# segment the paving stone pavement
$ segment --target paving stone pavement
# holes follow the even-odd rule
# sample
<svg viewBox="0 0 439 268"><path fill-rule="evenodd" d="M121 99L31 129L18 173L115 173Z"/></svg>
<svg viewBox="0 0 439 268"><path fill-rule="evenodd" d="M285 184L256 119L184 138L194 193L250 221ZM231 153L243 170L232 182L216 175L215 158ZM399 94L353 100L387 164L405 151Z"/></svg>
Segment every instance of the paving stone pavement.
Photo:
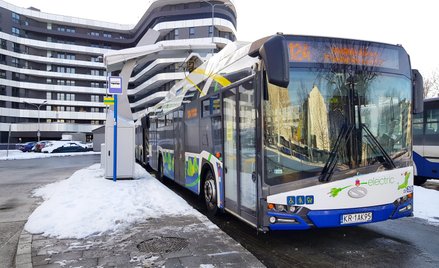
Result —
<svg viewBox="0 0 439 268"><path fill-rule="evenodd" d="M116 233L93 236L83 239L59 239L47 237L40 235L32 235L31 254L33 268L43 267L47 268L52 267L165 267L201 267L205 268L218 267L265 267L255 257L234 240L203 216L180 216L178 217L164 217L156 219L148 219L143 223L136 224L131 229Z"/></svg>

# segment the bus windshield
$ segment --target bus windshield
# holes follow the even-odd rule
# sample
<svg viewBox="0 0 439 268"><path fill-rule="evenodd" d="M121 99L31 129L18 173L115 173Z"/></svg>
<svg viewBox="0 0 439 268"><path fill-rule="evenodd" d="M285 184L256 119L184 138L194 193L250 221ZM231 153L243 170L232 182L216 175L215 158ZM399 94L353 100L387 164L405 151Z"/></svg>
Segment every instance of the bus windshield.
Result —
<svg viewBox="0 0 439 268"><path fill-rule="evenodd" d="M272 185L319 176L330 159L331 154L336 156L334 161L335 169L340 171L374 165L386 168L386 163L382 160L384 155L388 155L391 161L404 155L408 156L411 145L410 127L411 123L411 82L406 76L361 70L348 71L344 68L337 71L327 69L299 68L290 67L290 82L287 89L268 84L268 95L264 103L264 147L265 183Z"/></svg>

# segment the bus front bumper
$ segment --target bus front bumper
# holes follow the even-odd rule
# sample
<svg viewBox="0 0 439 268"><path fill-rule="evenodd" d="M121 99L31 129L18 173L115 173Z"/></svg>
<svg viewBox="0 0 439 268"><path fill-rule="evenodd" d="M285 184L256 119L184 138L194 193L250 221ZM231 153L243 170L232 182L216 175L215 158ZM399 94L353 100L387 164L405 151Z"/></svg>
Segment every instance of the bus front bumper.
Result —
<svg viewBox="0 0 439 268"><path fill-rule="evenodd" d="M270 222L269 226L270 230L301 230L313 228L323 228L332 227L351 226L394 219L413 216L413 200L411 198L403 202L399 202L395 201L394 203L377 206L347 209L329 210L309 210L305 216L283 212L275 212L271 211L267 212ZM357 214L365 215L371 212L371 218L366 220L349 223L344 222L343 218L344 216Z"/></svg>

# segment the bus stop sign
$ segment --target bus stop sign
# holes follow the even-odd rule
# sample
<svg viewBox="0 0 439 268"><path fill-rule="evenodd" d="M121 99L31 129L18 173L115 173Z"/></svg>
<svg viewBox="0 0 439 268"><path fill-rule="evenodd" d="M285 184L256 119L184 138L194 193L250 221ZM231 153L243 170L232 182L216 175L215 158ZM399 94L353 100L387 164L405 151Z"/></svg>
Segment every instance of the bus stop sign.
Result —
<svg viewBox="0 0 439 268"><path fill-rule="evenodd" d="M122 94L122 77L110 76L108 82L108 94L115 94L119 95Z"/></svg>

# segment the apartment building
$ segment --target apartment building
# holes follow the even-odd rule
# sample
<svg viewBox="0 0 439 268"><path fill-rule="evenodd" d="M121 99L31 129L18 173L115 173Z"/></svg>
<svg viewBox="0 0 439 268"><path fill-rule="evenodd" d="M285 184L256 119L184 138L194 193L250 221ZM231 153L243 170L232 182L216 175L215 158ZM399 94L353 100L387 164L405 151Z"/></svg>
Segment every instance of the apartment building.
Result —
<svg viewBox="0 0 439 268"><path fill-rule="evenodd" d="M160 101L174 84L185 76L182 64L190 54L195 53L203 58L219 50L228 43L236 39L236 11L231 1L169 0L154 0L145 5L146 12L136 25L125 25L45 13L35 8L22 8L0 0L0 143L7 142L10 129L12 142L36 140L40 130L40 139L59 139L63 133L80 132L91 135L92 130L104 124L106 108L103 103L103 98L106 94L106 84L107 74L103 61L103 56L106 52L142 45L142 39L149 29L154 29L160 33L156 43L178 44L182 42L189 44L215 43L216 47L215 51L207 50L177 51L166 57L151 59L138 65L133 71L128 92L132 110L135 114Z"/></svg>

